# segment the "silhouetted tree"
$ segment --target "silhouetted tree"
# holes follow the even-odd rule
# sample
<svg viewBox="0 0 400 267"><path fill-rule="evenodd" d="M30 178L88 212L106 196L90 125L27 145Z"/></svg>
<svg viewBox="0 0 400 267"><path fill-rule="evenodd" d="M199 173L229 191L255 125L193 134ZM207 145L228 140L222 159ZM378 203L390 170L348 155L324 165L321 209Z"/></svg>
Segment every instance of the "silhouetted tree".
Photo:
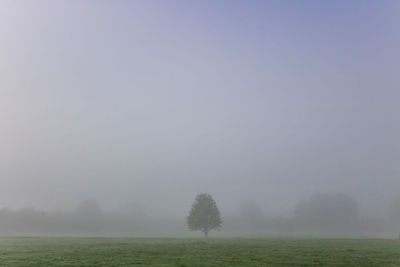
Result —
<svg viewBox="0 0 400 267"><path fill-rule="evenodd" d="M206 238L208 237L208 232L213 229L218 230L221 228L222 224L220 213L214 200L211 195L203 193L198 195L197 196L192 206L191 210L187 218L187 222L188 228L192 231L199 230L203 232Z"/></svg>

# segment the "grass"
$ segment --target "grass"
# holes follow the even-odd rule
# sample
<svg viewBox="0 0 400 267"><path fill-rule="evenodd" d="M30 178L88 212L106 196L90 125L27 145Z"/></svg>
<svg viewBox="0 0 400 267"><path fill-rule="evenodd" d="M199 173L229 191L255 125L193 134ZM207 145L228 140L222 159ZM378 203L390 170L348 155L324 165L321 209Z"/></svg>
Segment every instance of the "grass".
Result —
<svg viewBox="0 0 400 267"><path fill-rule="evenodd" d="M400 266L400 241L393 240L353 239L211 239L207 240L195 239L110 238L75 238L12 237L8 238L0 238L0 266L181 266L313 266Z"/></svg>

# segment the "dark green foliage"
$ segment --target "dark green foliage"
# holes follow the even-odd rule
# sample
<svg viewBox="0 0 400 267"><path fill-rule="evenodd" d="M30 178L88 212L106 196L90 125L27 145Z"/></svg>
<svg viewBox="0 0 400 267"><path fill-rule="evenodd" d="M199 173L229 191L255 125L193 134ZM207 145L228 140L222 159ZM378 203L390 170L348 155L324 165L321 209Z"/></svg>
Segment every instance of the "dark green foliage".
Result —
<svg viewBox="0 0 400 267"><path fill-rule="evenodd" d="M207 238L209 231L214 229L217 230L221 229L222 223L220 213L214 200L211 195L203 193L197 196L193 204L190 212L187 218L187 222L188 228L192 231L198 230L202 231Z"/></svg>

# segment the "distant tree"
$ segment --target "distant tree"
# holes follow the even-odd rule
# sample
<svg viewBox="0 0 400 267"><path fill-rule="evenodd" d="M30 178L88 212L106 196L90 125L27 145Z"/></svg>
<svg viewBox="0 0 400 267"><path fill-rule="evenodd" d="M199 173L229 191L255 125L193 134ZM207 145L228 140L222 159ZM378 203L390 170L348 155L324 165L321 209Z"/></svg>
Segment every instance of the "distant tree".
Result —
<svg viewBox="0 0 400 267"><path fill-rule="evenodd" d="M391 222L397 225L399 224L400 220L400 198L394 198L390 204L389 209L389 218Z"/></svg>
<svg viewBox="0 0 400 267"><path fill-rule="evenodd" d="M246 201L248 202L243 203L240 209L240 219L243 223L249 227L253 228L255 227L262 226L264 222L265 218L264 217L264 213L260 206L259 206L255 203L251 201Z"/></svg>
<svg viewBox="0 0 400 267"><path fill-rule="evenodd" d="M212 229L218 230L221 228L222 224L220 213L214 200L211 195L203 193L197 196L193 204L189 214L187 217L187 222L188 228L192 231L199 230L204 233L204 234L207 239L209 231L214 230Z"/></svg>
<svg viewBox="0 0 400 267"><path fill-rule="evenodd" d="M357 228L359 217L359 210L358 203L349 196L342 193L327 193L325 194L316 194L305 200L299 202L295 209L295 215L298 223L304 227L309 228L315 231L342 232Z"/></svg>
<svg viewBox="0 0 400 267"><path fill-rule="evenodd" d="M104 214L98 204L95 200L85 200L80 203L78 207L72 215L72 220L76 222L76 227L82 231L90 232L98 230L103 222Z"/></svg>
<svg viewBox="0 0 400 267"><path fill-rule="evenodd" d="M104 214L103 213L98 204L95 200L91 199L89 199L81 202L75 212L76 212L77 215L82 216L91 217L93 218L100 217Z"/></svg>

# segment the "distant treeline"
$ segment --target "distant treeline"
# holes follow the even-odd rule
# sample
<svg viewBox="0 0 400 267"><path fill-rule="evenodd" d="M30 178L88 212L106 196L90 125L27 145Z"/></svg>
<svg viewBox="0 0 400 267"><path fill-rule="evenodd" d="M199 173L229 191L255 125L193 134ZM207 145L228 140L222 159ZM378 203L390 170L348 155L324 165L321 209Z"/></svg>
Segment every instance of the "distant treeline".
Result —
<svg viewBox="0 0 400 267"><path fill-rule="evenodd" d="M239 208L238 214L222 214L222 231L213 235L220 236L280 236L307 235L346 235L395 236L400 230L400 200L395 200L388 209L388 216L381 218L368 218L361 215L356 201L344 194L318 194L298 203L292 215L278 217L264 215L261 207L253 203L247 203ZM173 216L165 216L161 217L147 216L142 209L134 209L117 213L107 213L101 210L96 201L84 201L73 212L45 212L30 208L15 210L4 208L0 210L0 235L69 235L116 236L185 236L194 234L188 231L186 225L185 214L179 217Z"/></svg>

